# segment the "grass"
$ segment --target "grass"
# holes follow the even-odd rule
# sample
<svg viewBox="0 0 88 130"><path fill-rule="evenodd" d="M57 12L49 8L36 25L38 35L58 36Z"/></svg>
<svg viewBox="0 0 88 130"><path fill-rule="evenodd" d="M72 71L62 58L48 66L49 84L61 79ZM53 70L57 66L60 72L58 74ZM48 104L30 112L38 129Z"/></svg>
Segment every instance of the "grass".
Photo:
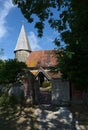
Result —
<svg viewBox="0 0 88 130"><path fill-rule="evenodd" d="M20 108L19 105L17 108L16 106L13 108L9 106L2 106L4 107L0 107L0 130L36 130L38 129L37 120L36 122L36 117L34 115L34 109L36 108L32 107L24 107Z"/></svg>

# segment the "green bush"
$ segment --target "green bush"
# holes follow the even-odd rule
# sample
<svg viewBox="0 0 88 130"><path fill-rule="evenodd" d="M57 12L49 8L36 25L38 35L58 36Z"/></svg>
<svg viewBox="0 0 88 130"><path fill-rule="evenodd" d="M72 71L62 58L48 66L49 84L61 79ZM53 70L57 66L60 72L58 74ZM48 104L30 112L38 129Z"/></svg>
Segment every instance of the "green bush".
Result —
<svg viewBox="0 0 88 130"><path fill-rule="evenodd" d="M5 94L1 94L0 97L0 106L7 105L9 105L14 106L18 104L22 105L24 101L24 94L22 93L18 96L20 97L18 97L14 95L9 96Z"/></svg>
<svg viewBox="0 0 88 130"><path fill-rule="evenodd" d="M23 69L27 67L25 63L21 62L18 62L16 59L12 60L14 59L10 59L5 61L0 61L0 81L1 85L2 83L6 84L15 82L18 74L21 72L22 72Z"/></svg>
<svg viewBox="0 0 88 130"><path fill-rule="evenodd" d="M9 100L10 102L10 97L7 95L4 94L0 96L0 106L4 105L8 105L10 103Z"/></svg>
<svg viewBox="0 0 88 130"><path fill-rule="evenodd" d="M51 81L44 81L43 86L45 88L49 87L51 85L50 82Z"/></svg>

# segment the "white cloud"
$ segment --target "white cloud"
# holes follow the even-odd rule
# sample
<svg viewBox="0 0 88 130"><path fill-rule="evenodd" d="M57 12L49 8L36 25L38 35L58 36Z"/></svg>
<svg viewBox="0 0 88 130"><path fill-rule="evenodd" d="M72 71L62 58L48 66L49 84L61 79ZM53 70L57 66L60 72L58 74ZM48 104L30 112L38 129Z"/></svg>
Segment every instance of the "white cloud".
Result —
<svg viewBox="0 0 88 130"><path fill-rule="evenodd" d="M7 29L6 22L6 18L12 8L14 7L11 1L13 0L5 0L1 3L2 7L0 10L0 38L4 37L6 34L8 30Z"/></svg>
<svg viewBox="0 0 88 130"><path fill-rule="evenodd" d="M30 32L28 37L30 45L32 50L38 50L42 49L38 44L38 39L34 33L35 32Z"/></svg>
<svg viewBox="0 0 88 130"><path fill-rule="evenodd" d="M5 56L0 56L0 59L2 60L6 60L9 59Z"/></svg>

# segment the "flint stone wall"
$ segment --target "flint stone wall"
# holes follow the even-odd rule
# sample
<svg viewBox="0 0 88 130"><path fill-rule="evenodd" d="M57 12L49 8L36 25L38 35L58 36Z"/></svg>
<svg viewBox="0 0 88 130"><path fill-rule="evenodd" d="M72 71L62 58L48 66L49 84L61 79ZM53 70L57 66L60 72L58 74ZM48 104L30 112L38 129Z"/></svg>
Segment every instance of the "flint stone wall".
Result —
<svg viewBox="0 0 88 130"><path fill-rule="evenodd" d="M18 99L23 92L24 94L24 89L22 85L18 83L14 83L12 87L9 89L8 94L9 96L13 95L17 97Z"/></svg>

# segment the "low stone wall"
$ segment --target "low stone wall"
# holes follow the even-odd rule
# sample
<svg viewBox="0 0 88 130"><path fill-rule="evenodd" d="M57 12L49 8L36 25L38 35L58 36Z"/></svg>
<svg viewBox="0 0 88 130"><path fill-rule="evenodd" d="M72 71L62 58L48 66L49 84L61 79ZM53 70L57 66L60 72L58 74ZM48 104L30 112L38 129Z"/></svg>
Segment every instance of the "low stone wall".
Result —
<svg viewBox="0 0 88 130"><path fill-rule="evenodd" d="M39 84L38 80L35 80L35 76L31 73L29 69L26 69L22 71L23 72L18 75L18 79L21 80L21 83L15 82L17 83L6 84L8 85L2 84L0 86L0 91L1 93L5 93L9 95L9 96L14 95L19 99L19 98L22 92L23 95L24 93L25 103L27 100L27 104L31 104L35 102L38 103L39 101L38 102L39 92Z"/></svg>
<svg viewBox="0 0 88 130"><path fill-rule="evenodd" d="M11 84L0 84L0 93L8 94L9 89L13 86L12 82Z"/></svg>
<svg viewBox="0 0 88 130"><path fill-rule="evenodd" d="M23 92L24 95L24 90L23 86L19 83L14 83L12 87L9 89L8 94L9 96L14 95L18 98L20 97Z"/></svg>

